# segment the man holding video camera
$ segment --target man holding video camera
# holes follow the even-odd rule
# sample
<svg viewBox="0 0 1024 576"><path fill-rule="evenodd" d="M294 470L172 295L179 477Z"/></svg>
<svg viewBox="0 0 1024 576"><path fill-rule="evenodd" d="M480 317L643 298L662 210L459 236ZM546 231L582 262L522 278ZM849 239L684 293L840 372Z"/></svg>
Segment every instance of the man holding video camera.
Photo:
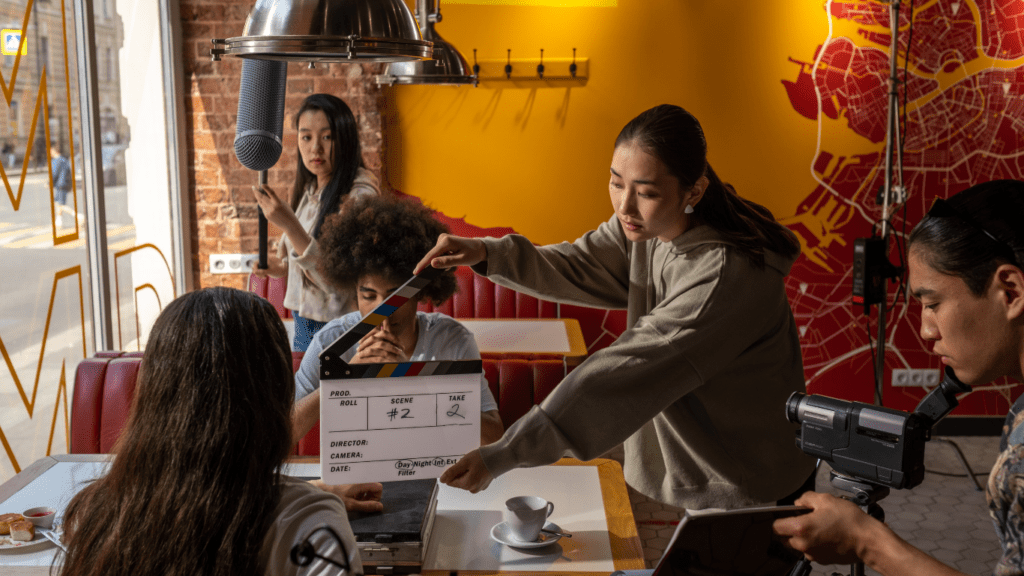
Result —
<svg viewBox="0 0 1024 576"><path fill-rule="evenodd" d="M980 385L1005 376L1024 382L1024 231L1019 220L1024 211L1024 182L1005 180L976 185L946 200L938 199L909 238L909 290L923 304L921 337L934 343L934 350L966 385ZM886 576L905 575L943 576L961 574L906 542L881 522L864 513L852 502L814 492L803 495L796 503L814 509L810 514L776 520L773 527L789 546L804 553L808 559L823 564L860 562ZM1024 574L1024 395L1009 410L1000 446L1001 452L988 479L987 500L1005 554L993 571L999 576Z"/></svg>

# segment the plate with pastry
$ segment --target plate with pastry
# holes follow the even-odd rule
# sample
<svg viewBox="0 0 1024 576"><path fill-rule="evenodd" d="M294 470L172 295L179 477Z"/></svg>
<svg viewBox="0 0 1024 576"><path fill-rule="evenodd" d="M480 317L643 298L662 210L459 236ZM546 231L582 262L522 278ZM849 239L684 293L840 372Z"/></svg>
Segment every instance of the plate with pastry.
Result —
<svg viewBox="0 0 1024 576"><path fill-rule="evenodd" d="M10 513L0 515L0 551L9 550L20 550L53 545L53 543L42 534L40 530L37 530L33 523L20 514Z"/></svg>

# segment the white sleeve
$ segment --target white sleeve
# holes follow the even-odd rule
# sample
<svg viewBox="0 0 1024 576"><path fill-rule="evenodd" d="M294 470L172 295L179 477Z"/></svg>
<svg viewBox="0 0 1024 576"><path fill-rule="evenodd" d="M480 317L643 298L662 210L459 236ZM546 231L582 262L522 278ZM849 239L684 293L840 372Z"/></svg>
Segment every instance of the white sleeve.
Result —
<svg viewBox="0 0 1024 576"><path fill-rule="evenodd" d="M336 575L340 573L340 569L330 562L315 557L306 567L298 566L291 557L292 550L306 542L310 544L314 553L339 564L349 566L348 574L363 574L361 562L355 538L348 521L344 505L339 498L307 483L293 478L283 477L282 497L277 509L277 514L264 540L265 549L269 549L267 556L266 574L291 576Z"/></svg>
<svg viewBox="0 0 1024 576"><path fill-rule="evenodd" d="M308 347L303 356L299 369L295 374L295 401L297 402L306 396L317 391L320 387L319 370L319 355L323 349L323 345L319 333L312 338Z"/></svg>

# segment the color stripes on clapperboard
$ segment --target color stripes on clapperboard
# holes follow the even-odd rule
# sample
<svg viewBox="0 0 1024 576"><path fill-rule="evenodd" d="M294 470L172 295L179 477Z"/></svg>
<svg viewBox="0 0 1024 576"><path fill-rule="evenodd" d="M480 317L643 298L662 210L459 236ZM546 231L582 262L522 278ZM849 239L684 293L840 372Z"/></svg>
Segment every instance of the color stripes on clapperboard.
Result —
<svg viewBox="0 0 1024 576"><path fill-rule="evenodd" d="M341 379L402 377L478 373L482 372L482 360L461 360L417 362L360 364L348 364L341 359L342 355L404 304L419 294L429 283L442 274L444 270L428 267L402 285L357 324L344 333L322 351L320 355L320 380Z"/></svg>

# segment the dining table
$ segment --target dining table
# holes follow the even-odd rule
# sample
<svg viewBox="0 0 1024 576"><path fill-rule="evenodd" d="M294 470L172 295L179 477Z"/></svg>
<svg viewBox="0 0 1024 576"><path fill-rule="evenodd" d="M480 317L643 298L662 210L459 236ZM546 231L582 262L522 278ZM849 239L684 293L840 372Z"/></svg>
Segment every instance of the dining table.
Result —
<svg viewBox="0 0 1024 576"><path fill-rule="evenodd" d="M644 568L643 553L620 464L612 460L598 459L587 462L566 458L551 466L516 469L496 478L486 490L473 494L441 484L438 488L435 522L427 547L422 573L431 576L507 574L568 573L590 576L607 575L616 570L638 570ZM81 488L106 472L114 456L95 454L50 456L41 458L0 486L0 513L19 512L38 506L56 508L58 525L63 511ZM518 548L501 543L496 537L507 499L523 495L538 496L555 504L550 519L562 532L573 534L538 548ZM48 574L51 564L59 559L57 546L47 541L15 549L0 549L0 573L11 576ZM294 457L284 465L283 473L300 477L319 477L320 465L317 457Z"/></svg>
<svg viewBox="0 0 1024 576"><path fill-rule="evenodd" d="M576 318L527 319L523 318L496 318L492 319L458 319L474 336L480 353L503 353L556 354L568 358L584 356L588 353L579 322Z"/></svg>

